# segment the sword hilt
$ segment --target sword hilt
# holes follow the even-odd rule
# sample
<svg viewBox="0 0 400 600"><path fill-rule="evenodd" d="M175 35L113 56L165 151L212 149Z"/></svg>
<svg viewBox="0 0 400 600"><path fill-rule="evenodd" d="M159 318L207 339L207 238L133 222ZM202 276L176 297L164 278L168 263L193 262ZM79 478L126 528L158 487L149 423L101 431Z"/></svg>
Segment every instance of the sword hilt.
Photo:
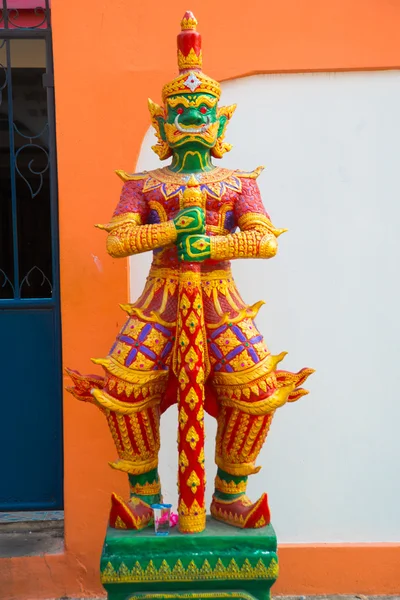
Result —
<svg viewBox="0 0 400 600"><path fill-rule="evenodd" d="M183 193L181 192L179 197L180 207L182 209L190 207L197 207L201 208L205 211L207 195L205 190L202 191L199 182L193 174L192 174Z"/></svg>

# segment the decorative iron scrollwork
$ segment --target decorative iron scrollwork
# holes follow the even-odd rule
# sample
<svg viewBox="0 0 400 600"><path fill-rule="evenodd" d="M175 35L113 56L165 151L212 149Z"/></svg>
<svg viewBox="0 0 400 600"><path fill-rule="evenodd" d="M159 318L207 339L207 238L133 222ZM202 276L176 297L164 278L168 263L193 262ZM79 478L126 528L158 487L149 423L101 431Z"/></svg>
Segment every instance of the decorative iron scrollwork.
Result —
<svg viewBox="0 0 400 600"><path fill-rule="evenodd" d="M45 6L38 6L32 10L29 11L30 15L34 17L34 22L30 22L29 25L22 25L17 21L22 17L19 8L7 8L7 1L3 2L3 6L0 10L0 27L4 27L6 29L11 29L28 30L44 28L50 28L50 9L48 0L45 0Z"/></svg>
<svg viewBox="0 0 400 600"><path fill-rule="evenodd" d="M36 144L29 143L19 148L15 154L15 169L20 176L29 188L32 198L34 198L39 193L42 188L43 184L43 174L48 170L49 166L49 157L48 153L45 148ZM46 158L46 163L42 169L37 171L33 168L34 158L29 161L28 166L29 171L34 175L39 176L39 182L35 191L31 184L23 174L18 166L18 158L21 152L28 148L35 148L43 152Z"/></svg>
<svg viewBox="0 0 400 600"><path fill-rule="evenodd" d="M0 282L1 288L5 288L8 284L11 287L13 295L15 292L14 286L11 281L7 275L4 270L0 269Z"/></svg>
<svg viewBox="0 0 400 600"><path fill-rule="evenodd" d="M19 292L22 297L23 287L25 284L30 288L33 283L29 278L34 274L38 273L41 277L41 283L38 285L41 287L48 284L50 293L49 296L51 296L53 290L52 285L49 279L41 269L37 266L33 266L23 278L21 281L19 288Z"/></svg>
<svg viewBox="0 0 400 600"><path fill-rule="evenodd" d="M20 176L29 188L32 198L38 195L42 188L43 184L43 175L48 170L50 163L49 155L47 149L43 146L36 143L32 143L32 140L36 140L43 139L48 129L48 123L46 123L40 132L34 135L31 134L27 135L23 134L14 121L13 126L16 133L23 138L29 140L29 143L25 144L18 149L15 154L15 169ZM34 165L35 157L30 160L28 164L28 169L31 174L39 177L38 185L34 188L22 172L18 164L18 159L21 153L28 148L32 149L36 149L43 153L45 158L45 163L41 169L35 170Z"/></svg>
<svg viewBox="0 0 400 600"><path fill-rule="evenodd" d="M50 8L48 0L37 0L37 8L27 9L5 0L0 0L0 47L7 58L0 65L0 112L5 132L0 150L4 158L2 165L1 218L8 228L1 240L0 287L0 300L40 299L53 297L53 279L58 271L54 256L58 256L55 244L54 205L56 200L54 184L55 164L55 146L53 112L49 123L48 106L54 104L54 91L43 83L43 75L52 76ZM19 47L19 40L29 40L34 52L40 46L45 63L34 66L29 62L13 65L14 48ZM43 41L47 47L43 56ZM29 30L36 30L34 35L30 35ZM37 197L35 204L29 201Z"/></svg>

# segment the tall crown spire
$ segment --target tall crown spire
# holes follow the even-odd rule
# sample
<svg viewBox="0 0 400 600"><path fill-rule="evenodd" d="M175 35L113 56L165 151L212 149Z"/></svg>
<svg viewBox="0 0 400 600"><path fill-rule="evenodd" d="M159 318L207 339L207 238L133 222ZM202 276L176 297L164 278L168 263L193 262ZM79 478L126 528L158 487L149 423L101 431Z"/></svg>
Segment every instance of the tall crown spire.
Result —
<svg viewBox="0 0 400 600"><path fill-rule="evenodd" d="M181 24L181 32L177 35L178 57L178 62L179 72L182 73L189 70L201 70L202 66L201 36L197 31L197 20L191 11L187 11L184 15Z"/></svg>
<svg viewBox="0 0 400 600"><path fill-rule="evenodd" d="M184 14L181 24L181 31L177 37L177 47L179 74L176 78L164 85L162 92L163 103L168 97L183 93L207 93L219 99L221 92L219 83L202 72L202 60L201 37L197 30L197 21L192 12L188 11Z"/></svg>

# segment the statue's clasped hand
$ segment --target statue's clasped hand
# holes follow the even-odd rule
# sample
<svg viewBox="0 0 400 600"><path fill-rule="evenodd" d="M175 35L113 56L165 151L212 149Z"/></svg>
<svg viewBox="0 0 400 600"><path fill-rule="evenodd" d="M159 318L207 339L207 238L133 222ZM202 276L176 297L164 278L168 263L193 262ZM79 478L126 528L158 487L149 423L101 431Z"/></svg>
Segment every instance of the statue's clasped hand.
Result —
<svg viewBox="0 0 400 600"><path fill-rule="evenodd" d="M177 234L177 239L176 243L178 251L179 260L189 262L201 262L210 257L210 241L209 237L205 235L205 213L203 209L199 207L193 206L181 210L175 218L174 223Z"/></svg>
<svg viewBox="0 0 400 600"><path fill-rule="evenodd" d="M210 237L205 235L186 235L181 238L177 245L178 247L178 255L180 261L191 262L201 262L210 258L211 256L211 250Z"/></svg>
<svg viewBox="0 0 400 600"><path fill-rule="evenodd" d="M182 237L191 234L205 234L205 213L203 209L196 206L192 206L179 211L178 215L173 219L177 235L177 242L179 243Z"/></svg>

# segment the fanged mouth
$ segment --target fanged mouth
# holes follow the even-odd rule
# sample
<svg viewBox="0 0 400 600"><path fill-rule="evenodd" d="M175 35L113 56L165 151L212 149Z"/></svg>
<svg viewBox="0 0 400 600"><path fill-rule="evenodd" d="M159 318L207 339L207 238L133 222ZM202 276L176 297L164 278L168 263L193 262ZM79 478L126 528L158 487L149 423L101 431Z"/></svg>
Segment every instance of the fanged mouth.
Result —
<svg viewBox="0 0 400 600"><path fill-rule="evenodd" d="M181 133L188 134L188 133L195 134L202 134L206 132L210 125L210 117L208 116L206 117L207 121L200 127L183 127L179 122L179 115L177 115L174 121L174 124L177 130Z"/></svg>

